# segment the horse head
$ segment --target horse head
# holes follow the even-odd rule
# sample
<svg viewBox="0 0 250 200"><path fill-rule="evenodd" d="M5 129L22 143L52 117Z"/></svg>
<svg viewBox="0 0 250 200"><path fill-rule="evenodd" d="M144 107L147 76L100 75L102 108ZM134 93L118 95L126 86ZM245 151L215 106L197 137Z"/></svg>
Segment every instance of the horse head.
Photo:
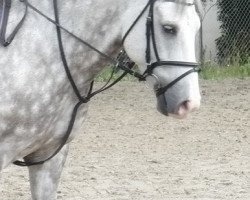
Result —
<svg viewBox="0 0 250 200"><path fill-rule="evenodd" d="M198 73L195 52L195 42L196 36L200 27L200 19L196 9L196 3L192 1L184 0L175 1L171 0L160 0L156 1L150 1L136 22L134 20L138 15L138 10L135 5L134 9L129 9L125 14L123 27L124 33L124 48L128 55L139 67L140 72L144 74L147 81L157 93L157 105L158 109L162 114L169 115L179 118L184 118L189 113L199 108L201 99L199 90ZM133 28L129 25L133 23ZM129 27L132 29L128 32Z"/></svg>

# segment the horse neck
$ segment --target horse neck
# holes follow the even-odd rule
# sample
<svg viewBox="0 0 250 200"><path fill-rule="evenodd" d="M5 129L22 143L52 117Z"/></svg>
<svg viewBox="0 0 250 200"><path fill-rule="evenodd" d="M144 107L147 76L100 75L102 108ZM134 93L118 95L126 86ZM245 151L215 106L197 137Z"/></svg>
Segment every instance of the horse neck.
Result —
<svg viewBox="0 0 250 200"><path fill-rule="evenodd" d="M102 52L110 56L114 56L118 52L121 47L121 41L122 37L121 30L121 16L123 12L126 7L126 3L122 3L124 0L84 0L75 0L73 4L72 1L64 0L58 1L59 6L60 20L62 25L67 27L71 31L75 33L90 44ZM81 69L86 75L86 71L89 72L90 78L94 76L97 72L101 70L102 66L106 65L107 60L104 59L101 55L94 51L92 51L84 45L77 43L83 49L83 53L80 57L82 58L77 58L81 64ZM75 64L75 59L72 64ZM81 73L79 70L78 72L80 75Z"/></svg>
<svg viewBox="0 0 250 200"><path fill-rule="evenodd" d="M108 53L107 46L113 46L117 40L121 39L120 18L122 14L119 4L122 0L83 0L75 0L73 4L71 1L66 0L62 0L59 4L59 8L60 18L61 24L67 26L68 29L78 35L93 46L99 49L105 53Z"/></svg>
<svg viewBox="0 0 250 200"><path fill-rule="evenodd" d="M93 46L107 53L106 51L105 44L108 44L112 46L119 40L121 40L121 16L126 8L128 3L121 0L81 0L67 1L69 0L58 0L58 9L60 21L60 24L70 31L74 33L81 38L88 42ZM30 3L46 14L54 20L53 0L29 0Z"/></svg>
<svg viewBox="0 0 250 200"><path fill-rule="evenodd" d="M122 32L124 32L121 26L123 25L124 15L134 3L136 4L135 0L126 0L128 1L120 0L76 0L72 1L64 0L58 0L58 8L60 20L60 24L104 53L113 56L118 53L119 49L121 48ZM63 39L65 44L65 51L68 58L68 63L72 70L73 75L78 85L82 85L90 80L105 66L107 61L101 56L84 45L75 40L66 34ZM34 5L42 11L52 18L54 18L53 1L51 0L28 0ZM144 5L140 0L136 1Z"/></svg>

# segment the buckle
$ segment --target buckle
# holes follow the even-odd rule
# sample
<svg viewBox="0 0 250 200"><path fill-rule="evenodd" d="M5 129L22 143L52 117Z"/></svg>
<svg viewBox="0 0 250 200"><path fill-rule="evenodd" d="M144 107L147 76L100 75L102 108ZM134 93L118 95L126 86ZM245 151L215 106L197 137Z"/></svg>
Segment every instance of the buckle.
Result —
<svg viewBox="0 0 250 200"><path fill-rule="evenodd" d="M193 68L195 72L199 73L203 70L199 67L197 66Z"/></svg>

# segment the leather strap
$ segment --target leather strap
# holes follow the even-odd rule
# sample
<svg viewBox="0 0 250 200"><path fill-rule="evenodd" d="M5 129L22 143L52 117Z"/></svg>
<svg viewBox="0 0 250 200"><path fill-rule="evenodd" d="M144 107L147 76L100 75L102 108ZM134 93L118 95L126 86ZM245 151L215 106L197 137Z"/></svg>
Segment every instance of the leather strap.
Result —
<svg viewBox="0 0 250 200"><path fill-rule="evenodd" d="M156 89L155 93L157 97L163 94L170 88L182 79L186 77L188 75L194 72L199 72L200 70L200 68L196 67L197 68L193 68L189 70L183 74L178 77L174 80L164 87L159 87L161 88Z"/></svg>
<svg viewBox="0 0 250 200"><path fill-rule="evenodd" d="M11 7L11 0L2 0L1 4L0 5L0 44L5 47L6 47L11 43L22 26L25 20L28 10L26 0L22 0L25 4L25 10L24 14L22 18L17 25L11 34L6 38L6 33L8 21L10 11Z"/></svg>
<svg viewBox="0 0 250 200"><path fill-rule="evenodd" d="M154 69L159 66L172 66L187 67L195 67L199 66L199 64L194 62L190 62L174 61L158 61L153 63L147 68L147 69L144 73L145 75L150 74L154 73L153 72L153 68Z"/></svg>

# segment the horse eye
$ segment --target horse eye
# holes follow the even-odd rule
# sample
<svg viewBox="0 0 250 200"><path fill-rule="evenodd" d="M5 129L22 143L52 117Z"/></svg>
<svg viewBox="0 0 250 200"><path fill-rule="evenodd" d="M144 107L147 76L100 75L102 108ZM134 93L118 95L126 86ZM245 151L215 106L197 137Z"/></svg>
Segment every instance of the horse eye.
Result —
<svg viewBox="0 0 250 200"><path fill-rule="evenodd" d="M174 26L168 25L164 25L163 28L164 32L168 33L169 34L176 34L176 28Z"/></svg>

